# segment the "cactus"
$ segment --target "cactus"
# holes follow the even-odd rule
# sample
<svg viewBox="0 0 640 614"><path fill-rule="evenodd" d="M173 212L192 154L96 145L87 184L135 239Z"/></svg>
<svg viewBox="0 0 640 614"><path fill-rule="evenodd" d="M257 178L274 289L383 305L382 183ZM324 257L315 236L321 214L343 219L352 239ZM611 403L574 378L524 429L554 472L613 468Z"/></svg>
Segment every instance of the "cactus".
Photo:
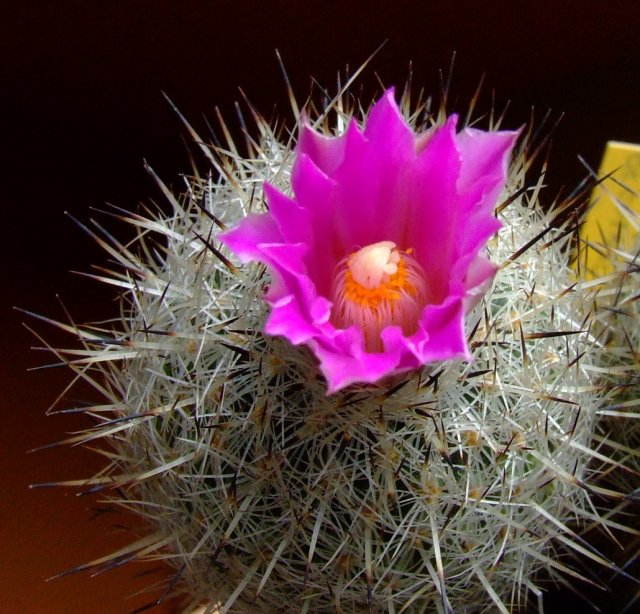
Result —
<svg viewBox="0 0 640 614"><path fill-rule="evenodd" d="M467 343L473 360L433 363L373 384L354 384L331 394L310 350L262 333L268 309L262 298L269 277L261 263L241 264L217 239L221 229L234 226L251 211L264 211L264 182L290 194L294 139L253 112L256 137L243 155L229 138L226 145L201 148L213 171L187 178L185 191L177 197L154 175L168 202L168 210L147 208L137 213L113 212L138 232L135 241L122 244L101 226L91 231L116 264L94 276L122 291L120 318L106 325L57 324L80 339L81 348L54 351L74 372L94 385L105 401L85 411L99 422L73 442L108 441L108 467L85 483L88 490L101 491L148 520L149 534L106 561L107 565L125 558L162 558L175 569L174 590L185 596L185 611L220 612L437 612L509 611L531 602L542 604L545 581L565 582L586 579L579 561L608 568L614 566L579 534L590 525L619 528L601 509L602 497L620 499L617 491L596 481L610 460L599 451L604 440L598 411L611 404L615 387L602 380L603 363L613 358L595 325L602 317L594 284L577 282L568 261L579 213L575 200L542 206L543 173L529 184L533 154L544 149L531 130L521 138L496 214L505 226L487 245L488 258L500 267L492 286L466 318ZM365 123L367 107L344 92L325 107L308 106L307 112L326 134L341 133L352 116ZM404 93L400 106L412 127L444 124L446 114ZM491 114L489 130L500 126Z"/></svg>

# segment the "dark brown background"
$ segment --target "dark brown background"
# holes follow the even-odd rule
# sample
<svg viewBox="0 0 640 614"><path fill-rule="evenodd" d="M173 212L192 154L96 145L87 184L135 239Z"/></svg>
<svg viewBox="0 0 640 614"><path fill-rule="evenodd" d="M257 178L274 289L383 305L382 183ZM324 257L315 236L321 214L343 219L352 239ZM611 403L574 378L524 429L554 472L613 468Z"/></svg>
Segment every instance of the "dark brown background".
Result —
<svg viewBox="0 0 640 614"><path fill-rule="evenodd" d="M358 65L386 38L387 42L362 81L371 93L376 71L386 84L402 84L412 60L415 85L437 92L439 68L448 68L453 50L457 52L453 91L467 101L483 72L487 72L487 95L493 87L498 103L513 101L507 124L515 128L527 119L531 107L566 117L555 134L549 197L563 184L572 188L584 174L577 153L596 167L607 139L640 142L640 17L636 1L457 2L453 1L336 2L176 1L19 1L4 2L0 14L1 185L2 305L1 382L2 474L6 484L1 502L0 543L0 612L126 612L145 602L144 598L123 598L144 585L137 566L95 578L80 576L45 583L44 578L107 552L128 540L122 519L107 516L91 519L96 500L77 497L75 491L27 491L28 483L84 477L101 466L97 456L72 448L26 454L25 450L54 441L83 425L83 420L42 415L70 378L62 369L29 373L25 370L48 360L27 348L37 342L19 325L24 318L10 309L14 305L62 318L57 292L78 319L94 319L115 313L111 292L69 273L105 259L86 236L62 213L67 210L85 222L106 200L128 208L158 194L141 167L145 157L169 183L189 168L180 124L159 93L166 90L186 116L204 131L203 114L212 119L215 104L230 118L240 85L259 109L268 116L274 103L286 115L286 95L274 51L279 48L299 98L307 93L311 75L332 88L337 70Z"/></svg>

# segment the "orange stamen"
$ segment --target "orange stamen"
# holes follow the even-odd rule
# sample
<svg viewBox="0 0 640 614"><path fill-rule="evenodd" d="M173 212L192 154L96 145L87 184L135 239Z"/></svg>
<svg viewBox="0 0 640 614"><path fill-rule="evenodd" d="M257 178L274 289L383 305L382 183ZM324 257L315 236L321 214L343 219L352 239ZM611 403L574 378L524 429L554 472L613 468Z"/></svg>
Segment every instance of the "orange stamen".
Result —
<svg viewBox="0 0 640 614"><path fill-rule="evenodd" d="M424 271L413 257L410 250L401 253L391 241L385 241L367 246L343 259L337 266L333 289L332 323L339 328L346 328L352 325L360 326L364 334L366 350L373 352L383 351L381 335L383 329L391 325L400 326L404 334L409 335L417 330L420 314L427 301L427 289Z"/></svg>

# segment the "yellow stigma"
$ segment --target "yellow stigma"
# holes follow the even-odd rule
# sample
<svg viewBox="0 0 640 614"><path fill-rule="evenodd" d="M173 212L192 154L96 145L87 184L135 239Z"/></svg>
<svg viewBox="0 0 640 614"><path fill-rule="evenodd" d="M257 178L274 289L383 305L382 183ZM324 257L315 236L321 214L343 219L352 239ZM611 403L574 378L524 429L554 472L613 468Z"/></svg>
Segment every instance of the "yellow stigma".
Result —
<svg viewBox="0 0 640 614"><path fill-rule="evenodd" d="M356 324L363 330L366 349L372 353L384 350L380 334L384 328L391 325L400 326L406 336L414 333L417 329L420 314L427 301L427 289L424 271L412 256L410 250L402 253L392 241L383 241L366 246L343 259L337 266L333 287L333 307L331 321L337 327L342 329Z"/></svg>

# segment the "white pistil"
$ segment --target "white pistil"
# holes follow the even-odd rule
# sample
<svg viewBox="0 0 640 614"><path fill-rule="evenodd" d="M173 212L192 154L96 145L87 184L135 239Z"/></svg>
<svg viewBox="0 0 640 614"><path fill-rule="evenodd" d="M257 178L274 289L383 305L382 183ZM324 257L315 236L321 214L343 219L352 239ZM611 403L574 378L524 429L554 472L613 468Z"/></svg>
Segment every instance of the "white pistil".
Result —
<svg viewBox="0 0 640 614"><path fill-rule="evenodd" d="M368 289L378 288L383 283L388 281L389 277L397 272L400 259L400 255L394 242L390 241L383 241L366 246L361 249L350 257L348 266L355 281L362 286Z"/></svg>

